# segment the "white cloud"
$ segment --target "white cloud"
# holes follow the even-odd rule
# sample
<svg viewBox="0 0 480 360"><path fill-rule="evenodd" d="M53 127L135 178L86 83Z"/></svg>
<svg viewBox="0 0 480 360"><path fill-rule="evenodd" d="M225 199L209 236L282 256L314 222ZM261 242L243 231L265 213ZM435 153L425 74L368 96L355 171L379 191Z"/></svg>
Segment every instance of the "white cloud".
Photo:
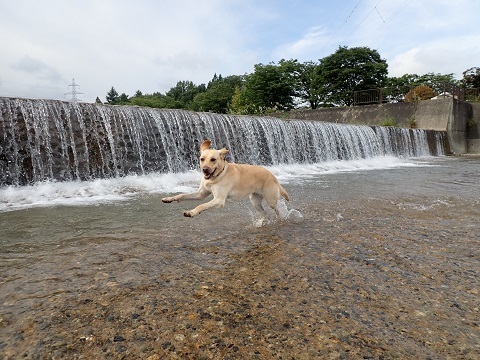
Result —
<svg viewBox="0 0 480 360"><path fill-rule="evenodd" d="M0 94L18 96L18 90L32 83L32 73L26 73L27 58L36 60L29 66L37 65L37 76L41 66L43 74L43 86L51 86L55 71L67 80L74 77L88 95L88 101L93 101L96 96L103 97L112 85L120 91L132 95L138 89L146 92L166 91L180 80L191 80L197 83L207 83L215 72L230 76L230 71L243 73L250 70L257 58L250 49L246 48L251 29L238 30L245 24L240 12L230 11L241 2L206 1L180 0L176 1L139 1L134 4L124 1L85 1L80 4L61 1L51 1L47 7L43 2L25 1L22 7L8 4L0 15L0 40L4 45L6 38L15 38L14 43L9 41L5 49L9 56L0 58L0 71L1 75ZM7 83L24 84L13 89L11 94L4 88ZM12 64L16 64L15 71L6 71ZM252 12L244 12L242 16L246 16ZM64 85L66 91L69 80ZM26 7L30 11L21 11Z"/></svg>
<svg viewBox="0 0 480 360"><path fill-rule="evenodd" d="M313 26L304 33L300 39L290 43L284 44L273 51L274 56L279 60L283 58L286 59L297 59L302 62L311 60L314 61L318 61L318 57L324 47L332 41L327 29L322 26Z"/></svg>
<svg viewBox="0 0 480 360"><path fill-rule="evenodd" d="M41 60L33 58L27 55L26 55L19 60L11 65L12 68L16 70L33 76L37 76L45 79L52 82L57 83L64 80L58 71L54 68L42 62Z"/></svg>
<svg viewBox="0 0 480 360"><path fill-rule="evenodd" d="M143 93L164 92L181 80L191 80L197 84L209 82L214 73L226 75L250 73L255 64L294 58L300 61L315 61L334 52L339 45L371 47L387 58L391 73L400 75L403 71L420 73L429 72L455 73L458 77L468 67L479 66L479 32L476 18L480 10L480 3L464 0L427 0L423 1L401 0L363 0L352 14L353 6L357 3L306 1L266 0L261 2L250 0L166 0L162 1L140 0L134 3L124 0L86 0L82 2L22 0L21 4L11 1L3 1L0 13L0 42L3 46L0 61L0 96L47 97L62 98L73 76L85 94L85 101L94 101L97 96L103 99L111 86L129 95L140 89Z"/></svg>
<svg viewBox="0 0 480 360"><path fill-rule="evenodd" d="M421 75L429 72L447 74L453 73L456 78L461 79L463 71L474 66L480 66L477 59L480 59L480 45L480 35L457 36L424 43L422 45L410 48L406 51L396 54L388 60L390 76L400 76L406 73L415 73Z"/></svg>
<svg viewBox="0 0 480 360"><path fill-rule="evenodd" d="M456 78L461 78L463 71L472 66L477 66L480 58L480 31L477 24L477 15L480 11L480 3L476 3L466 0L461 0L454 2L447 0L430 0L426 1L398 0L387 1L369 0L365 5L356 18L351 21L355 24L354 31L351 31L349 46L368 46L379 51L380 55L388 61L390 76L400 76L406 73L424 74L430 72L446 74L454 73Z"/></svg>

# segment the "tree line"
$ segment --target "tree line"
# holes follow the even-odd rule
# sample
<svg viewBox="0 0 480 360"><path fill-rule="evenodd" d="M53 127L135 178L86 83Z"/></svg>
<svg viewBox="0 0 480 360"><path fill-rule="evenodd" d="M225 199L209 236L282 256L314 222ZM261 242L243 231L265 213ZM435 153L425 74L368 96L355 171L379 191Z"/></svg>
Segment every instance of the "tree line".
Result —
<svg viewBox="0 0 480 360"><path fill-rule="evenodd" d="M480 67L474 67L465 71L461 80L456 80L452 74L428 73L423 75L407 74L400 77L388 77L388 64L377 51L366 47L349 48L341 45L334 53L316 61L309 61L302 63L295 59L286 60L282 59L278 63L256 64L252 74L223 76L215 74L208 84L197 85L190 81L178 81L176 85L164 93L144 94L139 90L131 97L123 93L119 95L113 85L106 97L106 103L113 105L134 105L158 108L170 108L221 113L240 114L260 114L272 111L286 111L298 108L307 108L315 109L319 107L346 106L352 105L355 91L389 87L416 86L420 85L429 87L438 93L438 84L447 82L463 88L480 88ZM98 96L96 102L102 103Z"/></svg>

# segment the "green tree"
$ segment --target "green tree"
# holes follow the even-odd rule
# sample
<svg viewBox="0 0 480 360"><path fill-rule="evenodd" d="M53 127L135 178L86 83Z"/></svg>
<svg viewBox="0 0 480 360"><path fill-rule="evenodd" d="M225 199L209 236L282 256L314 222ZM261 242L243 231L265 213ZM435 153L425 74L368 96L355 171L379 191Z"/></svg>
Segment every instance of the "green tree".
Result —
<svg viewBox="0 0 480 360"><path fill-rule="evenodd" d="M241 93L243 104L256 113L263 113L269 110L289 110L294 108L295 104L294 100L296 96L294 75L292 72L293 67L282 59L279 66L272 63L265 65L257 63L254 67L254 72L246 77L245 87Z"/></svg>
<svg viewBox="0 0 480 360"><path fill-rule="evenodd" d="M463 78L461 81L463 87L466 88L480 88L480 67L473 67L463 72Z"/></svg>
<svg viewBox="0 0 480 360"><path fill-rule="evenodd" d="M123 93L119 96L117 104L118 103L119 104L124 104L122 105L129 104L129 96L124 93Z"/></svg>
<svg viewBox="0 0 480 360"><path fill-rule="evenodd" d="M355 91L384 87L387 79L388 67L386 60L381 58L378 52L367 47L357 47L349 49L345 46L339 48L335 53L321 59L319 65L316 69L318 77L319 95L324 103L330 103L342 106L349 106L353 104L353 96Z"/></svg>
<svg viewBox="0 0 480 360"><path fill-rule="evenodd" d="M245 115L250 114L254 114L259 112L259 110L254 104L249 102L245 93L245 86L236 86L234 92L228 107L227 113L232 114Z"/></svg>
<svg viewBox="0 0 480 360"><path fill-rule="evenodd" d="M424 85L432 88L435 92L440 93L444 91L444 83L448 83L453 85L460 86L460 81L455 78L453 73L448 74L432 73L427 73L419 77L419 81L421 85Z"/></svg>
<svg viewBox="0 0 480 360"><path fill-rule="evenodd" d="M175 108L177 103L174 99L170 97L157 92L152 94L145 94L140 96L136 96L130 99L129 98L129 103L133 105L140 106L156 108Z"/></svg>
<svg viewBox="0 0 480 360"><path fill-rule="evenodd" d="M400 77L390 77L388 78L386 83L386 87L400 87L420 85L418 81L419 77L419 75L415 74L405 74Z"/></svg>
<svg viewBox="0 0 480 360"><path fill-rule="evenodd" d="M95 103L103 104L102 103L102 102L98 96L95 101Z"/></svg>
<svg viewBox="0 0 480 360"><path fill-rule="evenodd" d="M318 64L312 61L308 61L300 65L299 74L297 84L297 94L302 101L308 103L311 109L316 109L321 103L320 88L321 90L321 83L318 72L316 70Z"/></svg>
<svg viewBox="0 0 480 360"><path fill-rule="evenodd" d="M219 113L227 113L230 103L235 92L235 88L241 86L243 81L241 76L232 75L224 78L220 75L218 76L215 74L212 80L208 83L206 91L198 93L194 98L189 109L196 111L209 111Z"/></svg>
<svg viewBox="0 0 480 360"><path fill-rule="evenodd" d="M284 83L286 93L290 93L292 106L292 108L297 106L297 103L300 98L301 93L300 80L300 76L303 69L301 64L296 59L284 60L286 59L281 59L278 64L279 70L282 76L282 80Z"/></svg>
<svg viewBox="0 0 480 360"><path fill-rule="evenodd" d="M443 90L443 83L447 83L455 85L459 85L459 81L455 79L453 73L449 74L431 73L427 73L422 75L412 74L405 74L400 77L394 77L388 78L386 85L388 87L413 87L422 85L427 86L431 88L438 93L441 93Z"/></svg>
<svg viewBox="0 0 480 360"><path fill-rule="evenodd" d="M119 95L118 93L113 86L112 87L108 93L107 92L106 99L108 104L112 104L113 105L118 103L119 99Z"/></svg>
<svg viewBox="0 0 480 360"><path fill-rule="evenodd" d="M193 101L196 95L207 90L204 84L197 86L191 81L178 81L175 87L171 88L166 94L166 96L174 100L169 104L174 106L171 108L179 108L188 109Z"/></svg>

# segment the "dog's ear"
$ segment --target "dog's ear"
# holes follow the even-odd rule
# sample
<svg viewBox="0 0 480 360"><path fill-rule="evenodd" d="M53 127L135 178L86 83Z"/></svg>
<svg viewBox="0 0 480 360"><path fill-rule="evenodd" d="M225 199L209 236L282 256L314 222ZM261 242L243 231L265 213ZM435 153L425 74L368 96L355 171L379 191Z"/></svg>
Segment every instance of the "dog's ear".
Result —
<svg viewBox="0 0 480 360"><path fill-rule="evenodd" d="M209 149L211 144L211 141L207 139L205 140L204 140L202 144L200 146L200 151L202 151L206 149Z"/></svg>
<svg viewBox="0 0 480 360"><path fill-rule="evenodd" d="M219 152L223 160L225 157L225 155L229 153L229 150L225 148L223 148L219 150Z"/></svg>

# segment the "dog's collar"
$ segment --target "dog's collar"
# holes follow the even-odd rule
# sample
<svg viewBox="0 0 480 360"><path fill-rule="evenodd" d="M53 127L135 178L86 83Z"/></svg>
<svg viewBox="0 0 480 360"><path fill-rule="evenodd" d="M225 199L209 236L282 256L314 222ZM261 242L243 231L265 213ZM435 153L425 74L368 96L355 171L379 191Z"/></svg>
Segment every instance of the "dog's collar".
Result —
<svg viewBox="0 0 480 360"><path fill-rule="evenodd" d="M216 178L218 178L225 169L227 165L226 163L223 168L215 177Z"/></svg>

